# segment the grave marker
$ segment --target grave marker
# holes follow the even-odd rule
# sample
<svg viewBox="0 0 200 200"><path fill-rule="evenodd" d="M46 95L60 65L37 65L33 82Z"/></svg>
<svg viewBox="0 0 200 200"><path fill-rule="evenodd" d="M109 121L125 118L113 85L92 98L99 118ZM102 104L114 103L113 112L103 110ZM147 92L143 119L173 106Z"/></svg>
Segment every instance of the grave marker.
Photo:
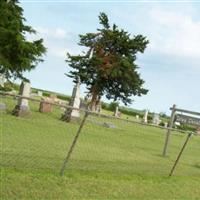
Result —
<svg viewBox="0 0 200 200"><path fill-rule="evenodd" d="M115 117L118 117L119 108L120 107L116 106L114 114Z"/></svg>
<svg viewBox="0 0 200 200"><path fill-rule="evenodd" d="M80 78L78 78L77 82L73 89L72 95L69 105L70 106L76 109L70 109L72 108L66 109L66 110L65 114L60 118L63 120L69 122L72 120L76 120L80 118L80 111L77 109L80 109L80 102L81 104L80 97Z"/></svg>
<svg viewBox="0 0 200 200"><path fill-rule="evenodd" d="M41 91L37 91L37 95L40 97L44 96L43 95L43 92Z"/></svg>
<svg viewBox="0 0 200 200"><path fill-rule="evenodd" d="M44 100L40 103L39 112L43 113L47 113L52 112L52 104L50 104L54 102L53 101L51 98L45 98L41 99Z"/></svg>
<svg viewBox="0 0 200 200"><path fill-rule="evenodd" d="M17 116L23 116L29 114L30 112L29 106L28 99L22 97L28 97L29 99L30 95L31 87L30 83L26 82L22 82L20 86L20 88L19 95L23 98L19 97L17 105L16 104L14 111L13 109L13 114Z"/></svg>
<svg viewBox="0 0 200 200"><path fill-rule="evenodd" d="M6 111L6 104L2 102L0 102L0 112L5 111Z"/></svg>
<svg viewBox="0 0 200 200"><path fill-rule="evenodd" d="M4 75L2 74L0 74L0 86L3 87L4 87L4 83L6 82L6 79Z"/></svg>
<svg viewBox="0 0 200 200"><path fill-rule="evenodd" d="M144 117L143 116L143 121L144 123L148 123L148 110L145 110Z"/></svg>
<svg viewBox="0 0 200 200"><path fill-rule="evenodd" d="M155 113L154 112L153 119L152 123L155 125L159 125L161 121L160 118L159 114Z"/></svg>

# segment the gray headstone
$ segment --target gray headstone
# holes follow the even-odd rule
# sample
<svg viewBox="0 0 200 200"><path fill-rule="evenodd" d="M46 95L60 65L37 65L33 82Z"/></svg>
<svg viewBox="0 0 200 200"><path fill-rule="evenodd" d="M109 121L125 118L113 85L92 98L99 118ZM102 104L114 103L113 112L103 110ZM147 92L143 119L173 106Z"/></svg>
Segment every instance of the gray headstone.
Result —
<svg viewBox="0 0 200 200"><path fill-rule="evenodd" d="M108 128L113 128L113 129L117 127L113 124L106 122L104 122L103 125L104 126Z"/></svg>
<svg viewBox="0 0 200 200"><path fill-rule="evenodd" d="M0 103L0 111L5 111L6 109L6 104L4 103Z"/></svg>
<svg viewBox="0 0 200 200"><path fill-rule="evenodd" d="M19 97L18 102L14 110L13 109L13 114L18 116L22 116L28 114L30 112L29 107L28 101L30 100L24 98L20 98ZM30 97L31 87L30 83L26 82L22 82L20 86L20 88L19 95L25 97Z"/></svg>
<svg viewBox="0 0 200 200"><path fill-rule="evenodd" d="M77 119L80 118L80 111L77 109L80 109L80 102L81 104L80 95L80 78L78 78L77 82L73 89L71 100L69 105L74 108L76 109L67 109L65 113L62 117L62 119L69 122L70 121L73 119Z"/></svg>
<svg viewBox="0 0 200 200"><path fill-rule="evenodd" d="M26 82L22 82L22 84L20 90L20 94L21 96L30 97L30 92L31 88L30 83ZM19 105L24 107L25 109L25 107L29 108L29 106L28 101L30 100L26 99L20 98L18 104Z"/></svg>

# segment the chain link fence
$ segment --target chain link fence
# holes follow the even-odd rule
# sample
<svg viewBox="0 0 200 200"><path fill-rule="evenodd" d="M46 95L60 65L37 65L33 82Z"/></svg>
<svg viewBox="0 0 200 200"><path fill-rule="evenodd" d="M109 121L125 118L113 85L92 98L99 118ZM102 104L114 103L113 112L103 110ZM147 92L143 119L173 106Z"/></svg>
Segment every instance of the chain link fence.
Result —
<svg viewBox="0 0 200 200"><path fill-rule="evenodd" d="M46 102L39 97L29 98L29 104L30 112L23 116L19 117L15 116L13 111L19 100L20 96L14 95L12 96L1 94L1 167L15 169L31 171L38 170L48 170L54 173L77 170L84 171L104 172L120 174L130 174L156 176L159 175L167 176L187 136L188 132L180 132L177 130L172 130L169 149L169 155L163 158L162 153L167 129L162 127L141 123L137 121L128 120L114 117L110 115L106 115L90 112L83 124L83 120L87 111L85 110L76 110L80 115L78 119L62 120L67 108L69 114L73 109L67 105L67 102ZM200 136L194 135L191 139L176 170L176 175L191 176L200 175L200 162L199 158L200 148ZM71 146L73 147L69 157L67 157ZM78 129L80 132L76 138ZM80 131L81 124L83 125Z"/></svg>

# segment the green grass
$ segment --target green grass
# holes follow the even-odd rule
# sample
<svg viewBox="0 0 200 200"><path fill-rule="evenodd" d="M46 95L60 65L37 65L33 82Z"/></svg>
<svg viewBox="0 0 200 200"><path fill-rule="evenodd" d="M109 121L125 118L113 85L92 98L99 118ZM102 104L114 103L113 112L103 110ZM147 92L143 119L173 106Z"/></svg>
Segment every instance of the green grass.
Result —
<svg viewBox="0 0 200 200"><path fill-rule="evenodd" d="M8 109L8 113L1 113L1 177L1 199L75 199L79 200L88 199L99 199L103 200L112 199L142 199L146 200L163 199L189 199L200 199L200 162L199 158L200 146L200 137L196 136L192 137L176 169L173 177L169 178L168 175L174 161L186 137L184 134L173 133L171 139L169 156L166 159L161 156L165 135L165 131L161 129L123 122L119 120L112 120L100 117L95 117L89 116L88 120L80 136L79 140L65 171L65 175L61 178L59 175L60 168L79 125L78 123L65 123L60 120L61 112L60 108L54 108L52 113L46 114L38 112L39 105L35 103L31 103L31 113L28 117L19 118L11 115L10 113L16 102L11 99L2 99L7 105ZM107 128L100 125L105 122L112 123L116 128Z"/></svg>

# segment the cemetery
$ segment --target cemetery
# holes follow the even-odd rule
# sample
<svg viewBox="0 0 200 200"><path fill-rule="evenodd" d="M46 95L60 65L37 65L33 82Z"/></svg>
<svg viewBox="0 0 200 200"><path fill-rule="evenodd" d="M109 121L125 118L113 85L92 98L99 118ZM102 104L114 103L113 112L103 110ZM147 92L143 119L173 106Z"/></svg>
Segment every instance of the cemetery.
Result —
<svg viewBox="0 0 200 200"><path fill-rule="evenodd" d="M0 1L0 9L1 13L0 24L0 130L0 169L1 173L0 184L0 196L2 200L20 199L51 199L62 200L66 199L87 200L112 200L117 199L132 200L195 200L200 199L200 110L190 109L185 106L176 105L176 101L180 103L180 99L188 105L187 99L189 95L185 95L186 100L172 96L177 95L170 86L178 84L180 80L168 87L160 73L166 73L166 69L160 68L151 73L151 80L146 84L147 76L143 76L148 70L140 70L140 66L148 64L153 60L160 64L159 58L154 59L153 52L155 47L150 46L151 60L146 53L146 49L154 38L150 35L136 34L119 27L109 19L106 13L100 11L98 16L99 26L94 32L85 32L89 27L90 20L80 21L89 23L85 28L79 25L84 34L78 36L77 46L83 53L77 53L71 45L77 35L72 31L66 32L59 28L50 29L39 28L42 34L34 38L29 34L37 35L37 30L28 25L31 20L26 20L21 3L16 0ZM61 51L56 45L62 46L65 42L69 45L64 59ZM49 61L40 65L49 69L44 74L36 69L45 59ZM169 101L168 110L159 113L159 106ZM64 92L58 92L63 86L60 80L65 76L67 88ZM140 102L144 96L149 98L137 108L134 101ZM140 57L145 51L146 61L141 62ZM57 10L57 4L55 7L47 6L48 11ZM51 42L55 44L55 49L48 49ZM163 89L159 84L158 76L163 82ZM68 68L61 70L62 61ZM57 66L51 71L48 64ZM64 74L58 76L57 70ZM115 20L116 16L112 15L111 19ZM151 102L152 94L156 95ZM74 25L78 20L72 20ZM72 50L73 54L69 53L68 49ZM36 73L30 76L32 70ZM64 7L67 2L62 2ZM151 62L150 67L154 68ZM57 88L52 90L47 88ZM163 94L160 90L164 90Z"/></svg>
<svg viewBox="0 0 200 200"><path fill-rule="evenodd" d="M70 182L66 181L61 187L60 197L65 198L81 198L82 193L77 191L76 186L90 192L94 189L86 187L81 182L89 183L91 181L93 185L98 184L99 189L105 186L104 179L113 179L110 188L115 188L116 194L122 197L121 190L121 185L117 181L126 185L126 191L136 198L142 197L147 198L146 193L141 193L136 197L131 188L141 184L149 192L153 194L156 186L161 192L170 190L174 187L174 177L176 181L176 186L181 189L176 189L176 195L184 195L189 198L192 194L195 198L199 195L199 191L192 191L194 187L199 185L198 176L200 167L197 158L199 154L199 148L200 138L197 131L191 138L175 170L172 179L165 179L167 178L180 150L185 141L186 137L190 131L186 132L176 129L171 129L170 141L168 148L167 156L162 157L162 152L167 131L167 127L159 126L157 121L159 116L157 114L149 124L147 118L149 112L144 111L144 116L139 122L136 116L134 121L128 120L124 117L116 115L117 107L114 113L110 111L110 116L102 110L100 115L96 112L89 115L81 131L77 142L74 146L70 156L67 160L62 174L60 174L69 149L72 144L83 119L85 111L80 109L80 97L78 83L73 89L71 101L66 104L70 107L58 103L53 94L45 100L42 96L32 98L30 93L24 93L28 88L31 92L30 85L26 88L23 83L20 88L25 88L19 91L19 94L25 94L23 99L11 94L6 95L1 92L2 97L1 105L5 111L2 115L4 123L3 129L4 133L3 141L4 145L3 157L2 162L3 166L3 173L12 180L13 185L6 181L7 188L18 187L24 180L21 175L35 174L40 184L48 184L40 175L41 173L46 176L51 180L55 188L59 181L56 177L64 177L70 180L75 185L75 188L70 186ZM181 121L185 120L185 115L181 115L177 113L177 121ZM67 116L69 120L79 118L79 120L63 121L63 116ZM9 191L5 190L3 195L6 199L9 195ZM75 110L72 110L70 105L79 104ZM46 195L49 199L48 195L41 191L36 196ZM22 115L15 116L16 105L19 108L17 113ZM166 199L174 196L174 194L166 194ZM166 186L158 185L160 181L165 182ZM182 181L187 181L189 185L182 185ZM57 195L57 190L53 190L53 197ZM157 192L157 195L152 195L152 197L157 197L162 194ZM84 180L85 172L89 178ZM126 179L127 175L129 178L129 187ZM25 105L29 109L24 109L21 105ZM38 191L37 185L32 191ZM77 178L81 183L75 184ZM140 177L143 177L144 183L141 182ZM25 194L19 192L18 197ZM95 175L100 178L93 180ZM50 188L45 186L45 192ZM106 198L103 193L99 196ZM43 104L43 112L41 109L41 104ZM191 192L187 191L189 186ZM15 188L18 192L20 188ZM195 186L190 187L191 183ZM75 175L76 179L72 180ZM115 176L119 177L115 180ZM187 192L183 192L184 188ZM27 194L27 198L31 197Z"/></svg>

